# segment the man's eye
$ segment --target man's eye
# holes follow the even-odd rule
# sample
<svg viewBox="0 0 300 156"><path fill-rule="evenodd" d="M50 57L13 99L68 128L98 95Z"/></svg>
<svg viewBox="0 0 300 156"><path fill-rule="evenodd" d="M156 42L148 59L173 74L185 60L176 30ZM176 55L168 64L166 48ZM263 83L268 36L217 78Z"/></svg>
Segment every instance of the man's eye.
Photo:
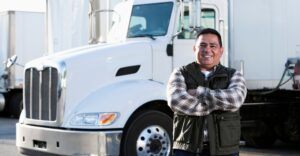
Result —
<svg viewBox="0 0 300 156"><path fill-rule="evenodd" d="M207 47L207 45L205 44L200 44L200 47L203 48Z"/></svg>

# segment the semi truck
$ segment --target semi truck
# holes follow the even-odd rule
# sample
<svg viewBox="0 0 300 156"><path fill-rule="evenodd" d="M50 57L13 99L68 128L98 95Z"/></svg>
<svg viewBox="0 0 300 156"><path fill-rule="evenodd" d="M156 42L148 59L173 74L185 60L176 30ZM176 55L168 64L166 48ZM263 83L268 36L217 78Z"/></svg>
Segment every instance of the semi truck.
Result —
<svg viewBox="0 0 300 156"><path fill-rule="evenodd" d="M22 99L23 81L23 73L24 67L22 67L25 63L36 58L43 56L46 51L45 40L45 16L44 12L20 11L11 10L7 11L0 12L0 79L0 112L2 109L3 112L13 116L18 117L23 107ZM4 62L14 55L18 57L17 61L22 66L12 66L11 68L7 68Z"/></svg>
<svg viewBox="0 0 300 156"><path fill-rule="evenodd" d="M156 155L171 155L172 141L172 117L173 113L166 103L166 87L169 76L173 69L194 61L192 48L195 42L195 34L203 28L214 28L221 33L225 50L221 62L226 66L235 68L244 74L248 91L247 99L241 108L242 139L248 144L259 147L266 147L272 145L276 139L292 142L299 142L300 120L298 115L300 94L299 90L300 42L300 18L297 12L300 1L294 0L178 0L132 0L121 2L115 7L112 19L113 23L105 42L102 42L64 51L36 59L26 64L24 78L24 108L16 125L16 145L21 153L31 155L98 155L102 156L111 155L133 156Z"/></svg>

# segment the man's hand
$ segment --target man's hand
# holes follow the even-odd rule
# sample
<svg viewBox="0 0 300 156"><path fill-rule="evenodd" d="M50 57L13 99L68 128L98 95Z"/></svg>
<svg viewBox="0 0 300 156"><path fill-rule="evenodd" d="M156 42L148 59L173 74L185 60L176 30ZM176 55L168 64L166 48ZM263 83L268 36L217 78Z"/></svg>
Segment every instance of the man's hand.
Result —
<svg viewBox="0 0 300 156"><path fill-rule="evenodd" d="M195 96L196 96L197 90L195 89L190 89L187 91L190 95Z"/></svg>

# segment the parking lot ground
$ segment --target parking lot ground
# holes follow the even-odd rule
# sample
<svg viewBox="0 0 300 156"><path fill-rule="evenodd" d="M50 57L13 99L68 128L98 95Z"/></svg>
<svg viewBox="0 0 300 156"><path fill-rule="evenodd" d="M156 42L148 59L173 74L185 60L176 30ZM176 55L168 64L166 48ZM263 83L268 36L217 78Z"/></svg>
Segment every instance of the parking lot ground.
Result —
<svg viewBox="0 0 300 156"><path fill-rule="evenodd" d="M241 152L240 156L300 156L300 145L298 144L292 144L286 143L279 141L277 141L273 147L266 149L262 149L249 147L245 146L241 146Z"/></svg>
<svg viewBox="0 0 300 156"><path fill-rule="evenodd" d="M16 119L5 117L0 117L0 156L24 156L20 154L19 154L15 145L15 138L16 140L15 131L15 125L18 121L18 119ZM300 156L300 145L294 144L289 144L278 141L277 141L275 145L271 148L267 149L260 149L248 147L244 145L243 144L240 148L240 156Z"/></svg>

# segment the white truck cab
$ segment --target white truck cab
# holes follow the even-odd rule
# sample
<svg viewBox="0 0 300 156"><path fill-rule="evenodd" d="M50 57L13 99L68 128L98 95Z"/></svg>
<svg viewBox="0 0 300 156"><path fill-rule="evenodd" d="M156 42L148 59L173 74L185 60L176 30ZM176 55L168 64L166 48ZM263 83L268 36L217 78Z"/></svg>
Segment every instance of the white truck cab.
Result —
<svg viewBox="0 0 300 156"><path fill-rule="evenodd" d="M193 54L192 47L195 41L192 31L179 39L179 32L184 26L190 30L187 17L181 17L180 12L188 12L188 3L171 0L164 1L160 0L140 0L122 2L116 7L113 26L106 42L73 49L37 59L25 65L24 108L17 126L17 146L23 154L32 154L87 155L163 155L169 155L171 151L172 127L172 112L166 103L166 83L173 68L193 61ZM185 46L174 46L176 42ZM197 1L197 7L200 7L200 1Z"/></svg>

